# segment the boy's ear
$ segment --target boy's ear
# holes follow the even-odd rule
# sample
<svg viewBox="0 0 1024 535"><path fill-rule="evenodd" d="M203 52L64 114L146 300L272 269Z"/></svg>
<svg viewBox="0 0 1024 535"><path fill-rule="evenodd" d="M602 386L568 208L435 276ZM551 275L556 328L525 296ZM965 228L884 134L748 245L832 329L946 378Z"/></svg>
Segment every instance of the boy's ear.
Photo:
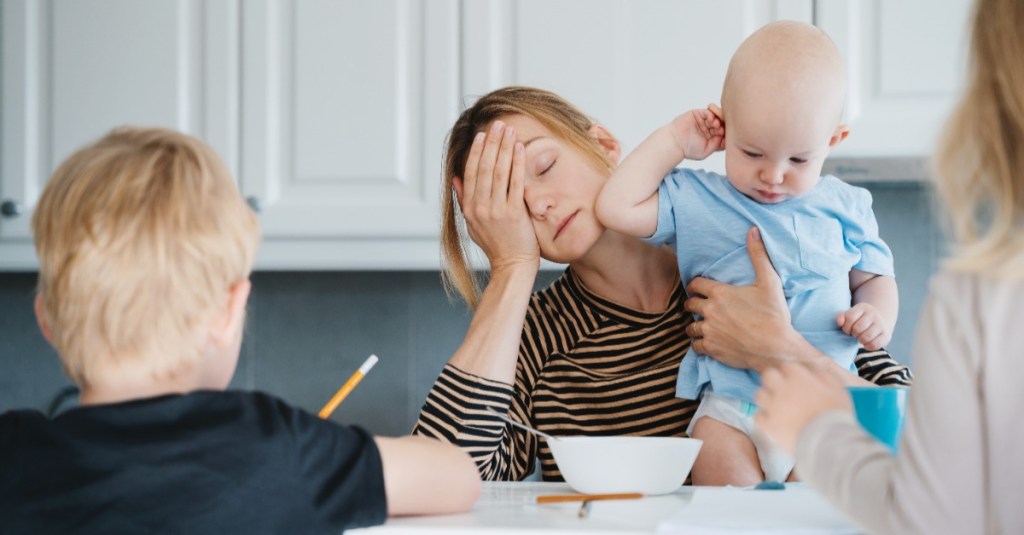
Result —
<svg viewBox="0 0 1024 535"><path fill-rule="evenodd" d="M42 295L37 293L34 303L34 311L38 326L39 326L40 330L44 337L51 346L53 345L52 335L42 310Z"/></svg>
<svg viewBox="0 0 1024 535"><path fill-rule="evenodd" d="M839 124L836 128L831 137L829 141L829 148L830 150L836 147L840 143L847 138L850 132L849 126L844 124Z"/></svg>
<svg viewBox="0 0 1024 535"><path fill-rule="evenodd" d="M589 132L590 136L596 140L602 147L610 159L617 164L621 156L621 146L617 139L602 125L595 124L590 127Z"/></svg>
<svg viewBox="0 0 1024 535"><path fill-rule="evenodd" d="M235 283L229 288L228 299L226 306L216 317L211 325L210 336L212 341L218 346L227 347L234 343L238 332L242 329L244 323L246 306L251 289L251 280L244 279Z"/></svg>

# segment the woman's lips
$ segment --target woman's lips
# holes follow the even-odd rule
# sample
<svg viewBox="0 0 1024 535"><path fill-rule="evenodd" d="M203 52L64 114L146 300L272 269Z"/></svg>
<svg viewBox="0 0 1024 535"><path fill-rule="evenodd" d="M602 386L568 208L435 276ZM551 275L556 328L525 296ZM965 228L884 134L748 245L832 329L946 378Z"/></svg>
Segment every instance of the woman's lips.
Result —
<svg viewBox="0 0 1024 535"><path fill-rule="evenodd" d="M578 211L568 217L561 223L557 229L553 239L557 239L567 226L573 221L576 216Z"/></svg>

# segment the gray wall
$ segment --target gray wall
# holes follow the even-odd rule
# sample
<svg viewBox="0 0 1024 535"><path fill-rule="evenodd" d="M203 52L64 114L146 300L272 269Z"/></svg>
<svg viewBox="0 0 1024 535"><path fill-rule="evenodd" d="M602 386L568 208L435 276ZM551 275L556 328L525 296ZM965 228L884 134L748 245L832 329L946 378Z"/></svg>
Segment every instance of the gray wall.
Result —
<svg viewBox="0 0 1024 535"><path fill-rule="evenodd" d="M337 421L361 425L378 434L402 434L409 431L432 382L459 343L471 318L461 303L449 303L435 272L260 272L254 275L246 336L233 387L267 391L316 412L371 352L380 356L380 362L332 416ZM872 190L882 235L894 250L901 297L900 320L890 349L901 361L909 363L913 332L929 278L937 266L941 237L933 220L929 191L920 183L866 184ZM32 313L34 273L0 273L0 411L17 407L45 408L61 388L69 384L63 375L56 355L39 334ZM544 285L558 273L544 271L537 285Z"/></svg>

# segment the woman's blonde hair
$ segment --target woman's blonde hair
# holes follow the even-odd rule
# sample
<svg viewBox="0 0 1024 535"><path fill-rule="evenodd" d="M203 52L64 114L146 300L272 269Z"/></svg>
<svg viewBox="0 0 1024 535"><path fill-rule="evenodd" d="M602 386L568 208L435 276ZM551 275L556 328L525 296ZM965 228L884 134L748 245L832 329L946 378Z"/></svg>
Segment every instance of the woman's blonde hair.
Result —
<svg viewBox="0 0 1024 535"><path fill-rule="evenodd" d="M492 122L504 116L521 115L535 119L560 139L576 149L596 168L611 171L614 165L595 138L591 136L590 129L595 123L577 108L556 94L545 90L528 87L506 87L484 95L462 113L449 133L444 154L444 165L441 190L442 202L441 251L443 262L442 280L449 295L456 291L472 309L477 305L480 293L480 283L471 269L467 253L468 237L453 185L453 177L461 177L476 133L487 129Z"/></svg>
<svg viewBox="0 0 1024 535"><path fill-rule="evenodd" d="M154 128L120 128L72 155L55 171L42 194L32 220L40 266L38 286L42 315L67 374L79 385L87 385L107 367L129 367L151 373L155 377L167 377L201 356L205 341L202 324L216 308L226 306L231 284L248 278L259 239L258 222L241 195L224 163L206 143L176 131Z"/></svg>
<svg viewBox="0 0 1024 535"><path fill-rule="evenodd" d="M981 272L1000 278L1024 276L1024 30L1024 3L1019 0L978 0L975 6L969 56L969 74L965 94L948 122L940 142L936 159L937 189L949 212L957 250L948 263L950 269L967 272Z"/></svg>

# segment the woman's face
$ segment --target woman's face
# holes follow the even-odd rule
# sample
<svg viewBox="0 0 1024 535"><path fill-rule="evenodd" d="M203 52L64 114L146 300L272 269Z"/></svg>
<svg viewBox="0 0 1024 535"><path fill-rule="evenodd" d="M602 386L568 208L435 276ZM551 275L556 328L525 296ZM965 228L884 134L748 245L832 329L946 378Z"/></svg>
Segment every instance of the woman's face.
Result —
<svg viewBox="0 0 1024 535"><path fill-rule="evenodd" d="M594 210L597 197L608 176L607 172L596 169L584 155L557 137L537 120L523 115L501 117L508 126L515 128L517 141L526 146L525 199L537 237L542 257L554 262L569 263L582 258L606 230L597 220Z"/></svg>

